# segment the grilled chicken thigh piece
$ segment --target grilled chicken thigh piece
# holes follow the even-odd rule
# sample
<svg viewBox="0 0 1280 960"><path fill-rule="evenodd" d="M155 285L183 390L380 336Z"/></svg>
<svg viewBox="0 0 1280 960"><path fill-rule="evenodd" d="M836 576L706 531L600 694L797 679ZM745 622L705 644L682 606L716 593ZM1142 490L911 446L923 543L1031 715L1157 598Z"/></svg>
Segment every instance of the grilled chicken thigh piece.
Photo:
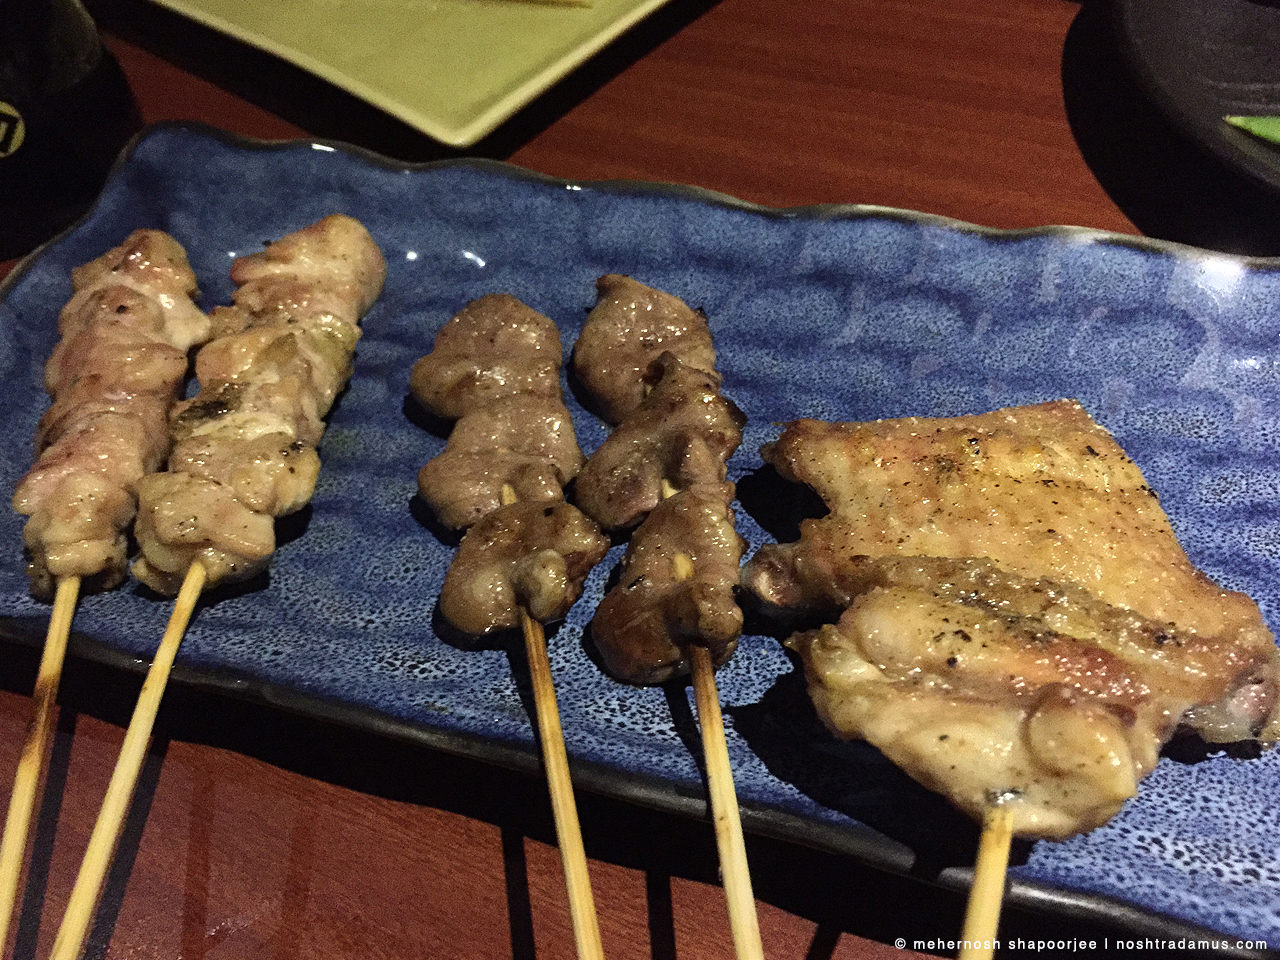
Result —
<svg viewBox="0 0 1280 960"><path fill-rule="evenodd" d="M715 352L705 315L672 295L646 286L627 276L612 274L597 279L598 298L574 347L573 369L595 400L604 419L617 425L642 402L648 387L645 378L653 361L664 352L673 352L685 365L710 373L715 370Z"/></svg>
<svg viewBox="0 0 1280 960"><path fill-rule="evenodd" d="M560 398L521 393L498 398L464 415L455 425L444 451L420 469L417 489L443 523L454 529L465 529L502 504L503 486L510 486L518 500L536 502L563 501L563 488L579 471L584 459L576 439L570 413Z"/></svg>
<svg viewBox="0 0 1280 960"><path fill-rule="evenodd" d="M819 713L838 735L868 739L921 781L975 815L992 802L1012 803L1018 833L1057 838L1094 827L1112 815L1151 767L1160 747L1180 724L1215 742L1279 740L1280 654L1253 601L1216 585L1191 565L1139 469L1076 402L1062 401L976 416L853 424L792 423L763 454L784 476L812 485L832 510L828 516L803 522L797 543L764 546L744 569L744 584L776 611L840 616L839 624L795 637Z"/></svg>
<svg viewBox="0 0 1280 960"><path fill-rule="evenodd" d="M550 319L508 294L491 294L470 302L438 332L431 352L414 364L410 379L410 391L424 406L443 418L458 419L470 411L498 398L519 394L561 399L560 375L563 354L558 330Z"/></svg>
<svg viewBox="0 0 1280 960"><path fill-rule="evenodd" d="M692 486L658 503L632 535L624 560L621 580L603 599L592 622L592 637L610 675L634 684L657 684L687 671L686 647L691 644L707 647L717 667L734 655L744 619L734 594L745 544L736 532L730 504L735 489L728 483Z"/></svg>
<svg viewBox="0 0 1280 960"><path fill-rule="evenodd" d="M944 557L987 557L1006 570L1034 578L1044 576L1080 584L1103 601L1208 636L1238 637L1266 652L1275 643L1252 599L1221 588L1191 564L1139 468L1077 402L1060 401L975 416L935 419L911 418L867 424L829 424L797 420L763 454L785 477L811 485L832 510L828 517L805 523L798 544L763 547L751 567L752 588L764 599L792 606L788 594L804 595L803 576L762 580L761 575L770 568L798 570L820 554L836 565L856 556L912 555Z"/></svg>
<svg viewBox="0 0 1280 960"><path fill-rule="evenodd" d="M912 776L978 819L994 801L1010 805L1019 834L1060 839L1105 823L1131 797L1187 711L1227 689L1247 689L1256 699L1254 733L1266 723L1277 694L1268 658L1242 644L1230 647L1102 602L1078 586L1006 573L987 561L902 557L870 560L862 572L862 587L836 625L797 635L787 643L803 656L810 692L820 716L834 732L866 738Z"/></svg>
<svg viewBox="0 0 1280 960"><path fill-rule="evenodd" d="M745 417L736 405L719 393L719 376L684 364L672 352L664 352L652 365L647 377L653 389L593 454L577 479L577 499L581 507L607 530L633 527L669 493L697 484L720 484L726 480L726 460L740 445Z"/></svg>
<svg viewBox="0 0 1280 960"><path fill-rule="evenodd" d="M194 434L176 443L169 459L171 471L227 485L236 500L252 511L273 516L283 516L299 510L310 501L320 468L320 461L316 450L286 433L275 432L262 434L234 445L223 442L217 435Z"/></svg>
<svg viewBox="0 0 1280 960"><path fill-rule="evenodd" d="M36 596L51 597L60 578L84 577L84 589L107 589L120 583L126 568L127 529L135 510L136 484L144 475L159 468L169 447L167 417L187 370L187 349L208 335L209 320L192 300L198 288L180 244L160 231L139 230L105 255L72 271L73 296L59 314L60 339L45 367L45 387L55 400L40 422L36 440L38 460L14 491L13 506L30 518L23 536L31 557L28 572Z"/></svg>
<svg viewBox="0 0 1280 960"><path fill-rule="evenodd" d="M446 575L439 601L442 615L459 630L478 635L519 625L519 610L523 606L536 621L544 622L564 616L581 594L585 577L607 552L609 543L592 521L571 505L560 503L515 502L493 510L468 530Z"/></svg>

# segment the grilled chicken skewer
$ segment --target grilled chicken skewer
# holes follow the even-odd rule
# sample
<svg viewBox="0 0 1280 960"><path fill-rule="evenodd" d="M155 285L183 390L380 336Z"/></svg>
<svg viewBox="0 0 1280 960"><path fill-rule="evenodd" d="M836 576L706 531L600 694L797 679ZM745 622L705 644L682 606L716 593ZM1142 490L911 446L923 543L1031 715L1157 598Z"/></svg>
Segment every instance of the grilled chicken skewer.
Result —
<svg viewBox="0 0 1280 960"><path fill-rule="evenodd" d="M233 264L234 305L212 314L214 338L195 358L201 393L176 408L170 419L175 442L167 473L153 474L139 482L139 514L135 531L141 553L132 572L156 591L178 595L173 613L147 676L51 954L53 960L74 960L80 954L131 798L167 679L187 624L203 588L248 578L265 568L274 549L273 518L301 508L310 496L320 464L314 448L323 431L323 418L350 375L359 321L381 291L386 269L381 253L363 226L349 217L334 215L290 235Z"/></svg>
<svg viewBox="0 0 1280 960"><path fill-rule="evenodd" d="M191 299L197 294L196 280L179 243L159 230L138 230L108 253L72 271L73 296L59 315L60 340L45 368L45 384L54 401L39 423L37 462L14 490L14 509L29 516L23 535L31 557L28 569L33 594L55 600L36 682L34 716L16 775L0 849L0 944L4 944L13 910L40 774L52 730L53 712L72 618L81 588L104 591L120 584L126 569L127 530L136 510L136 483L160 466L169 446L166 420L187 370L187 350L207 337L210 321Z"/></svg>
<svg viewBox="0 0 1280 960"><path fill-rule="evenodd" d="M992 894L975 893L971 906L995 923L1010 835L1061 839L1096 827L1114 815L1155 765L1160 748L1181 725L1211 742L1280 740L1280 653L1254 602L1215 585L1191 564L1140 471L1111 437L1074 402L1061 401L950 419L911 418L862 424L793 423L762 453L784 476L813 486L831 509L827 517L803 522L798 543L764 546L745 568L744 583L772 609L838 617L837 623L793 636L787 644L801 654L817 712L837 736L866 738L913 777L985 824L983 849L993 849ZM994 925L965 939L991 941Z"/></svg>
<svg viewBox="0 0 1280 960"><path fill-rule="evenodd" d="M445 580L439 601L441 614L458 629L475 635L520 625L532 682L539 734L568 891L577 952L585 960L604 957L542 623L563 616L580 595L586 574L602 559L610 544L591 520L563 500L563 488L584 463L560 389L562 351L558 331L550 320L509 295L493 294L472 302L439 331L431 353L414 365L410 390L433 413L456 421L444 452L423 467L418 478L419 491L445 525L467 530Z"/></svg>
<svg viewBox="0 0 1280 960"><path fill-rule="evenodd" d="M702 736L711 806L735 949L739 959L764 957L714 673L733 654L744 622L734 596L744 544L734 528L726 461L740 443L745 417L721 392L710 332L705 316L674 297L621 275L607 275L596 282L599 296L575 347L574 366L605 418L618 426L586 464L577 480L578 503L606 529L624 529L639 523L628 545L620 581L603 599L592 622L592 636L609 673L630 683L660 683L688 669L692 677Z"/></svg>

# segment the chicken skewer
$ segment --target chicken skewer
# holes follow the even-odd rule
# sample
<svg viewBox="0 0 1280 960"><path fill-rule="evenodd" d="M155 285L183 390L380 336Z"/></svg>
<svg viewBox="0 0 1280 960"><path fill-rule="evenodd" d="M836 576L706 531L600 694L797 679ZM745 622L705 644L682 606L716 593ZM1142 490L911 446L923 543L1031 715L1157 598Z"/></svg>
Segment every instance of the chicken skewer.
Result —
<svg viewBox="0 0 1280 960"><path fill-rule="evenodd" d="M596 282L599 296L575 348L574 366L606 419L618 426L583 468L577 483L579 504L606 529L624 529L640 523L629 544L619 584L601 601L591 631L608 671L632 683L660 683L687 668L691 674L703 746L711 807L735 951L740 959L764 957L714 670L734 653L743 616L733 597L744 543L734 530L726 461L740 443L745 416L720 393L714 350L705 317L674 297L619 275L607 275Z"/></svg>
<svg viewBox="0 0 1280 960"><path fill-rule="evenodd" d="M834 734L868 740L912 776L985 824L971 904L971 940L994 940L1011 834L1060 840L1098 826L1115 814L1156 764L1160 747L1182 726L1217 744L1254 739L1268 746L1280 739L1280 655L1256 605L1244 595L1221 589L1191 564L1140 471L1111 437L1074 402L1061 401L948 419L907 418L858 425L796 421L761 452L783 476L813 486L831 509L827 517L803 521L799 542L762 547L743 572L747 587L774 610L839 619L787 641L802 656L815 708Z"/></svg>
<svg viewBox="0 0 1280 960"><path fill-rule="evenodd" d="M34 594L55 599L35 685L33 718L17 771L0 848L0 944L4 943L14 907L38 784L52 731L53 713L73 615L81 589L110 589L124 578L127 528L135 513L135 486L142 476L158 468L169 448L165 420L187 370L187 350L208 336L209 320L191 299L198 293L195 277L178 242L157 230L139 230L106 254L72 271L73 297L59 314L61 338L45 369L45 383L55 402L41 420L37 442L40 457L13 494L14 508L30 517L23 535L32 558L28 570Z"/></svg>
<svg viewBox="0 0 1280 960"><path fill-rule="evenodd" d="M444 452L424 466L418 477L419 491L443 523L458 529L468 528L441 591L440 610L447 620L466 633L481 634L520 624L529 668L539 735L570 904L577 954L585 960L604 957L542 621L563 616L581 593L583 580L608 550L608 541L584 515L563 501L563 488L584 462L560 390L561 351L558 331L550 320L508 295L489 295L469 304L438 333L431 353L415 364L410 387L418 400L438 415L457 419Z"/></svg>
<svg viewBox="0 0 1280 960"><path fill-rule="evenodd" d="M175 608L147 676L51 954L54 960L74 960L80 954L127 812L171 667L202 590L222 583L246 579L266 568L274 548L274 518L301 508L309 500L319 468L315 446L324 430L323 418L350 375L359 321L381 291L386 268L379 250L363 226L349 217L334 215L269 245L263 252L237 259L232 269L235 305L212 314L215 338L196 355L201 392L175 409L170 421L175 443L166 473L152 474L139 482L139 513L135 533L141 550L132 572L152 589L177 596Z"/></svg>

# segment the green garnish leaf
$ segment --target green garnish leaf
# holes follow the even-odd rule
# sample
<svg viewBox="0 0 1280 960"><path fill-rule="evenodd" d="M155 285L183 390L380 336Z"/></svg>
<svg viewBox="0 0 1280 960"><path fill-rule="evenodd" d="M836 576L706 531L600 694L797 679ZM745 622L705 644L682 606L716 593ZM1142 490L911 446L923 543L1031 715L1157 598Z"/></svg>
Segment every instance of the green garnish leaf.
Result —
<svg viewBox="0 0 1280 960"><path fill-rule="evenodd" d="M1280 144L1280 116L1225 116L1225 121L1258 137Z"/></svg>

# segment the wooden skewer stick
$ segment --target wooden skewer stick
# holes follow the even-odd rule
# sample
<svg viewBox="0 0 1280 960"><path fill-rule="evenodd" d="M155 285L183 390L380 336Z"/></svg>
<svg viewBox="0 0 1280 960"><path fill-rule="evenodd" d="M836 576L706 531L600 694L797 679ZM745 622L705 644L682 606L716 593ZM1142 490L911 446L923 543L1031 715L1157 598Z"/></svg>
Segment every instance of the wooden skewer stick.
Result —
<svg viewBox="0 0 1280 960"><path fill-rule="evenodd" d="M691 645L687 648L703 746L711 808L735 952L739 960L763 960L763 950L722 716L711 656L705 647ZM693 562L687 553L679 552L673 558L678 579L690 579L694 573Z"/></svg>
<svg viewBox="0 0 1280 960"><path fill-rule="evenodd" d="M997 805L990 808L984 820L978 848L973 880L962 935L963 946L959 953L959 960L991 960L998 929L1013 831L1013 811L1008 805Z"/></svg>
<svg viewBox="0 0 1280 960"><path fill-rule="evenodd" d="M168 625L144 682L97 820L50 956L52 960L76 960L81 952L124 824L159 706L175 656L206 579L205 567L197 561L190 567L177 597Z"/></svg>
<svg viewBox="0 0 1280 960"><path fill-rule="evenodd" d="M603 950L574 795L544 632L541 624L521 606L520 618L531 679L540 740L569 899L570 911L578 957L582 960L603 960ZM517 497L510 484L503 484L502 495L503 504L515 503Z"/></svg>
<svg viewBox="0 0 1280 960"><path fill-rule="evenodd" d="M59 579L46 638L33 692L33 715L27 738L20 756L0 847L0 951L3 951L16 901L30 826L40 778L53 729L53 715L74 611L77 603L81 581L79 575Z"/></svg>

